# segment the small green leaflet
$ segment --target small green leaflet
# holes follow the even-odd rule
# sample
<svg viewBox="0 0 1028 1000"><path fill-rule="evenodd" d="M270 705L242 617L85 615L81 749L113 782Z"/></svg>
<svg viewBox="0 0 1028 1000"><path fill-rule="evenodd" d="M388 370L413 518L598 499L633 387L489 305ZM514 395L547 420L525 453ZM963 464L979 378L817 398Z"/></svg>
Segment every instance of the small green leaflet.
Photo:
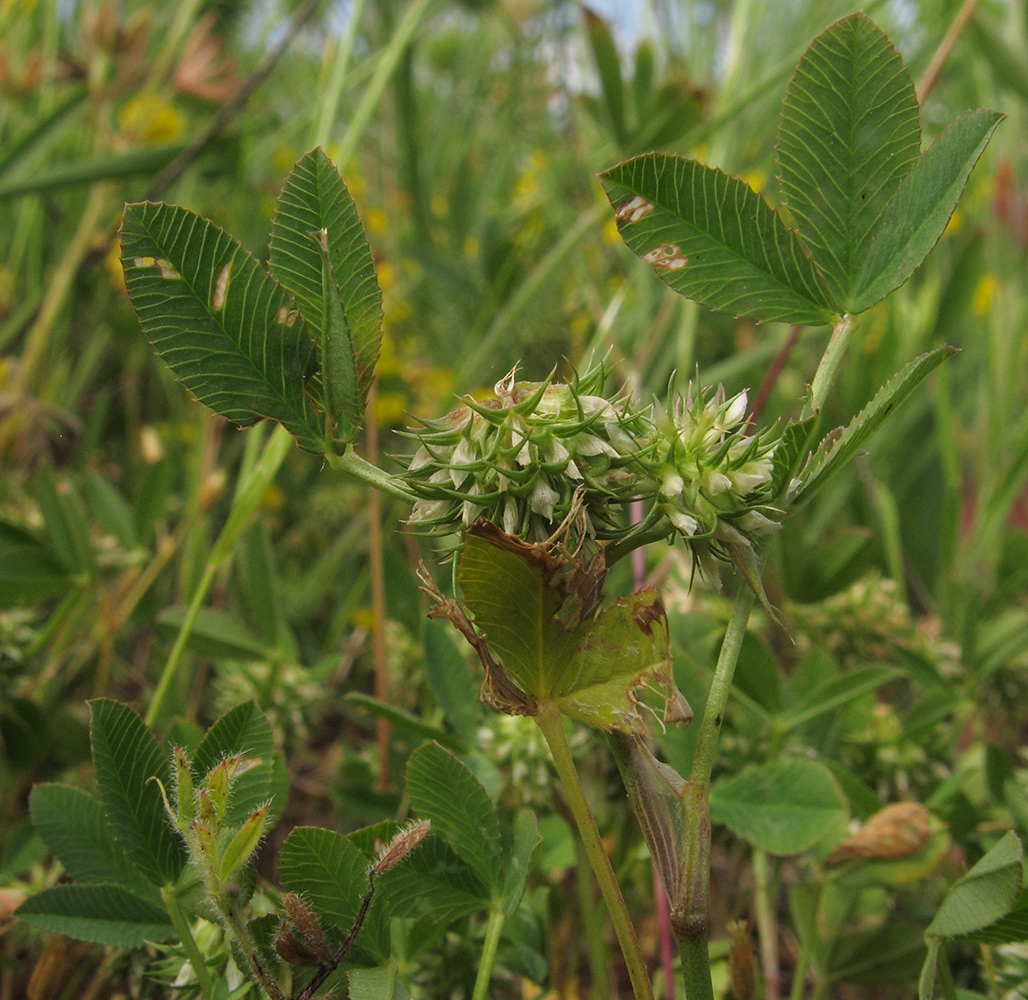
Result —
<svg viewBox="0 0 1028 1000"><path fill-rule="evenodd" d="M769 763L718 782L712 786L710 796L711 818L713 822L726 824L737 835L755 846L779 855L795 854L810 848L836 823L845 816L843 797L830 772L819 762L797 759Z"/></svg>
<svg viewBox="0 0 1028 1000"><path fill-rule="evenodd" d="M95 699L90 702L91 719L90 732L96 778L107 821L116 838L131 860L150 881L159 886L175 883L186 862L186 847L169 822L157 779L167 788L170 784L170 771L167 758L143 721L130 707L109 699Z"/></svg>
<svg viewBox="0 0 1028 1000"><path fill-rule="evenodd" d="M878 428L892 410L909 396L920 383L942 362L958 352L955 348L944 346L915 358L883 386L874 397L844 430L832 432L809 457L798 477L799 484L788 500L794 506L801 504L818 492L857 452L861 446Z"/></svg>
<svg viewBox="0 0 1028 1000"><path fill-rule="evenodd" d="M881 30L864 14L856 14L833 23L816 38L798 64L785 96L777 144L777 156L783 197L839 311L860 311L850 306L853 284L873 245L882 213L920 153L920 130L918 106L913 84L901 57Z"/></svg>
<svg viewBox="0 0 1028 1000"><path fill-rule="evenodd" d="M356 397L348 402L357 414L357 425L366 405L381 342L382 299L370 246L347 187L329 158L320 148L310 151L296 163L280 194L272 227L269 267L273 276L293 296L302 315L319 336L326 332L325 273L330 270L347 332L344 338L336 320L323 346L322 373L328 382L327 370L334 364L325 354L350 352L357 384ZM324 231L329 267L324 266L320 234ZM332 341L343 339L347 346Z"/></svg>
<svg viewBox="0 0 1028 1000"><path fill-rule="evenodd" d="M305 381L316 366L316 350L288 294L231 235L203 218L177 206L147 203L126 205L121 230L122 259L128 290L142 325L156 350L196 398L241 427L267 417L279 421L291 432L303 449L321 454L325 450L322 425L306 391Z"/></svg>
<svg viewBox="0 0 1028 1000"><path fill-rule="evenodd" d="M761 321L772 320L816 325L831 322L834 313L820 276L808 259L797 235L787 228L762 197L737 178L678 156L647 153L611 168L600 175L622 235L629 247L652 266L659 276L675 290L710 307Z"/></svg>

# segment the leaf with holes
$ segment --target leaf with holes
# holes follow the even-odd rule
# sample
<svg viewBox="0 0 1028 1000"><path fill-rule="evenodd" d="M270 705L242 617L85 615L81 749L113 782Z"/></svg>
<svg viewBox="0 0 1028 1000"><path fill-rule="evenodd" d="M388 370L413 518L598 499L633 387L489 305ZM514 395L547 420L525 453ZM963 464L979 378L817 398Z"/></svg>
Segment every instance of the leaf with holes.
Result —
<svg viewBox="0 0 1028 1000"><path fill-rule="evenodd" d="M889 40L866 15L856 13L831 25L816 38L797 66L784 101L776 152L784 199L839 311L853 311L851 300L857 278L873 244L883 212L920 154L919 112L915 89L902 59Z"/></svg>
<svg viewBox="0 0 1028 1000"><path fill-rule="evenodd" d="M822 280L795 234L786 227L764 199L740 180L722 172L676 156L654 153L633 158L599 175L616 213L616 221L625 242L675 290L712 308L762 321L771 320L818 325L832 321L834 311Z"/></svg>
<svg viewBox="0 0 1028 1000"><path fill-rule="evenodd" d="M303 449L321 454L325 447L322 423L307 393L305 381L316 367L316 349L287 292L228 233L203 218L176 206L147 203L126 205L121 226L122 259L128 290L142 325L152 343L177 377L199 400L241 427L267 417L289 429Z"/></svg>
<svg viewBox="0 0 1028 1000"><path fill-rule="evenodd" d="M273 221L269 265L272 275L293 295L300 311L319 338L326 332L324 321L323 257L319 241L312 240L311 234L326 233L327 254L350 341L357 383L356 410L363 414L373 377L381 341L382 299L372 254L362 225L345 183L327 155L319 147L297 161L281 192ZM333 341L326 344L323 359L344 350L339 326L330 331Z"/></svg>

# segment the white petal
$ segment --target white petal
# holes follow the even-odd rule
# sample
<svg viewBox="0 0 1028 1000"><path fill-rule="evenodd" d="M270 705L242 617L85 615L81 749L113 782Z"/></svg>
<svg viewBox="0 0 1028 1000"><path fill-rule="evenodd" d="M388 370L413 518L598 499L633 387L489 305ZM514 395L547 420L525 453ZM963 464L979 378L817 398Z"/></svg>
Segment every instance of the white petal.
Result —
<svg viewBox="0 0 1028 1000"><path fill-rule="evenodd" d="M431 463L434 459L432 455L425 446L420 446L412 459L408 471L415 472Z"/></svg>
<svg viewBox="0 0 1028 1000"><path fill-rule="evenodd" d="M735 521L739 527L750 533L759 535L773 533L781 529L782 525L757 511L750 511Z"/></svg>
<svg viewBox="0 0 1028 1000"><path fill-rule="evenodd" d="M745 416L748 403L747 391L743 391L733 399L723 417L723 426L726 428L731 428L740 422Z"/></svg>
<svg viewBox="0 0 1028 1000"><path fill-rule="evenodd" d="M675 511L668 514L669 519L674 526L684 535L688 537L694 536L699 526L697 519L683 512Z"/></svg>
<svg viewBox="0 0 1028 1000"><path fill-rule="evenodd" d="M703 482L711 495L717 495L731 488L732 482L729 477L719 472L708 470L703 473Z"/></svg>
<svg viewBox="0 0 1028 1000"><path fill-rule="evenodd" d="M681 495L684 489L684 480L676 471L672 470L665 474L662 488L665 495L672 498Z"/></svg>
<svg viewBox="0 0 1028 1000"><path fill-rule="evenodd" d="M533 488L530 500L530 509L548 520L553 520L553 505L559 498L559 494L551 488L545 476L540 475Z"/></svg>

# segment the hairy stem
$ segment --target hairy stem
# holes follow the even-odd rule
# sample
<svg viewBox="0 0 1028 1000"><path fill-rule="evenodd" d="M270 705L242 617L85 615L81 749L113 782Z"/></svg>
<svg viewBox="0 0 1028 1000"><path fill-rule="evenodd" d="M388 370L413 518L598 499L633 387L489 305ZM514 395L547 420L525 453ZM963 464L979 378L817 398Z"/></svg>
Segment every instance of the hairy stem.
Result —
<svg viewBox="0 0 1028 1000"><path fill-rule="evenodd" d="M640 952L637 937L609 859L603 847L595 820L586 800L568 745L560 712L550 701L539 705L535 720L547 742L592 868L598 882L618 938L637 1000L654 1000L648 973Z"/></svg>
<svg viewBox="0 0 1028 1000"><path fill-rule="evenodd" d="M173 887L167 886L161 888L161 895L172 922L204 997L212 998L214 994L214 984L208 968L192 934L191 928L185 914L179 904L178 899Z"/></svg>

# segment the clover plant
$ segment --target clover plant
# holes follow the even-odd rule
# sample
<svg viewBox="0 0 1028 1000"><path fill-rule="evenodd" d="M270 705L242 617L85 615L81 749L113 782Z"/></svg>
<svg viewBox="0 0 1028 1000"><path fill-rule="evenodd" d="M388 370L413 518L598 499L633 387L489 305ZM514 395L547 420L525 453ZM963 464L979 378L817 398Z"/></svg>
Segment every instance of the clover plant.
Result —
<svg viewBox="0 0 1028 1000"><path fill-rule="evenodd" d="M315 148L294 165L277 202L267 268L222 229L181 207L147 203L125 206L120 243L128 290L150 342L193 396L240 427L268 418L279 425L240 495L210 564L225 560L292 441L336 470L410 503L409 531L436 536L442 558L452 561L453 588L422 570L432 616L449 620L474 648L484 668L483 699L502 712L533 717L549 747L621 944L636 998L654 996L632 923L576 773L565 733L565 719L604 730L669 898L688 1000L713 997L708 958L711 814L767 852L793 854L816 842L839 816L835 780L817 761L778 761L710 789L718 735L754 601L778 619L760 579L774 533L839 471L894 409L954 350L943 345L908 362L845 428L825 428L821 417L857 317L909 279L943 233L968 177L1002 116L984 108L962 116L924 151L916 92L900 55L869 17L856 13L829 26L805 52L787 88L778 133L779 204L773 205L739 179L693 159L646 152L599 175L624 242L673 290L732 316L830 328L830 339L796 419L766 428L751 424L747 394L693 381L651 404L615 387L617 370L603 360L582 368L569 382L499 377L492 395L462 398L450 414L420 421L404 471L390 474L355 452L375 374L383 314L374 261L347 186L324 151ZM268 736L245 707L218 722L194 751L166 754L130 710L104 700L93 705L93 742L102 806L73 789L42 785L32 798L35 824L79 881L36 896L19 911L22 919L104 941L103 912L118 906L134 914L127 942L177 935L205 993L213 989L189 927L188 914L219 921L240 965L274 998L288 995L261 922L244 916L254 879L246 862L268 822L275 775ZM434 745L415 752L407 773L411 803L438 834L413 851L426 827L379 831L392 846L374 855L371 833L348 838L310 827L292 831L281 854L283 920L275 945L279 959L318 969L293 996L309 998L351 951L369 965L388 955L370 886L401 858L384 914L446 917L482 905L491 914L475 997L484 997L501 929L518 904L537 833L532 816L504 836L484 789L455 757ZM662 539L688 547L695 572L713 584L742 577L701 720L692 771L685 777L655 758L646 740L643 689L660 692L659 725L688 725L693 713L672 679L667 616L654 589L607 600L608 568L642 545ZM1017 897L1020 847L1011 833L998 861L990 854L954 888L933 924L921 995L931 994L943 939L978 934L1004 920ZM984 916L961 911L976 879L1002 883L1004 893ZM465 872L465 898L427 878L440 865ZM178 661L174 651L146 718L154 723ZM89 863L77 848L86 827L103 832ZM192 628L210 582L210 565L179 636ZM925 844L918 825L908 854Z"/></svg>

